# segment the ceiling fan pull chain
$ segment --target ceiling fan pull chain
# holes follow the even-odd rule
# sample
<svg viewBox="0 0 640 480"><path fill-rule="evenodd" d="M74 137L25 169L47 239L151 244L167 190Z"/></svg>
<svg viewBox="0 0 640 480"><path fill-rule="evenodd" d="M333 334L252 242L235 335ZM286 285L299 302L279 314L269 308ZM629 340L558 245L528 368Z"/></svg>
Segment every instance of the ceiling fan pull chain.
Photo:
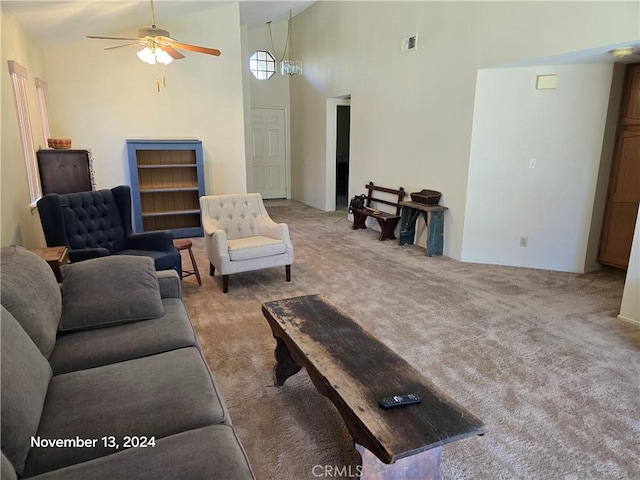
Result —
<svg viewBox="0 0 640 480"><path fill-rule="evenodd" d="M162 77L162 88L166 88L167 85L165 73L164 69L163 68ZM157 93L160 93L161 87L161 83L159 77L156 81L156 87Z"/></svg>

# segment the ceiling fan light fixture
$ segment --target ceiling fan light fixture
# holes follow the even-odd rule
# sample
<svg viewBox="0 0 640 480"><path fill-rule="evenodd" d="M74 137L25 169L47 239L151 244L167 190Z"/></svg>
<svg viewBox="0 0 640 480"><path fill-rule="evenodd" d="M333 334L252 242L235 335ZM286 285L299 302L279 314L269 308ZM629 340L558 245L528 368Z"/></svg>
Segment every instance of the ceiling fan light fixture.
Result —
<svg viewBox="0 0 640 480"><path fill-rule="evenodd" d="M87 38L93 39L127 41L132 43L123 44L105 48L106 50L137 45L145 47L137 53L138 58L145 63L151 65L159 64L166 65L171 64L174 60L186 58L179 50L185 50L214 56L218 56L222 53L216 49L178 42L170 36L169 31L156 27L154 0L150 0L152 26L147 28L140 28L138 31L138 38L130 37L94 36L87 36Z"/></svg>
<svg viewBox="0 0 640 480"><path fill-rule="evenodd" d="M142 61L146 63L151 65L155 65L156 63L156 56L155 54L149 47L145 47L137 53L138 58Z"/></svg>
<svg viewBox="0 0 640 480"><path fill-rule="evenodd" d="M170 64L174 59L164 50L160 48L156 48L155 52L155 56L156 62L166 65Z"/></svg>
<svg viewBox="0 0 640 480"><path fill-rule="evenodd" d="M170 64L174 59L165 51L159 47L152 48L146 47L136 53L138 57L141 61L154 66L157 62L161 64L166 65Z"/></svg>

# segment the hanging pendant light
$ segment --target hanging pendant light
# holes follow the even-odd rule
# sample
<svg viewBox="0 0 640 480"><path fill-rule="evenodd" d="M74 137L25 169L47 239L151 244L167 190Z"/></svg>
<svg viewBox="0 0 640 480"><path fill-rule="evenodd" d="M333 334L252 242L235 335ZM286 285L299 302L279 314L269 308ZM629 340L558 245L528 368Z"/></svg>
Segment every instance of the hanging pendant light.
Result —
<svg viewBox="0 0 640 480"><path fill-rule="evenodd" d="M302 73L302 61L296 61L289 59L287 60L283 60L280 65L280 72L282 76L287 75L291 76L299 74L300 76Z"/></svg>
<svg viewBox="0 0 640 480"><path fill-rule="evenodd" d="M280 71L281 75L286 76L302 75L302 62L300 61L292 60L292 30L291 26L292 20L292 11L290 9L287 27L287 35L282 60L279 61L280 65ZM271 32L271 22L266 22L268 23L272 49L275 52L273 45L273 40Z"/></svg>
<svg viewBox="0 0 640 480"><path fill-rule="evenodd" d="M282 76L287 75L291 76L296 75L302 75L302 62L298 61L292 60L292 29L291 25L292 21L292 13L290 8L288 23L287 40L287 45L286 50L288 54L287 59L282 61L280 65L280 72Z"/></svg>

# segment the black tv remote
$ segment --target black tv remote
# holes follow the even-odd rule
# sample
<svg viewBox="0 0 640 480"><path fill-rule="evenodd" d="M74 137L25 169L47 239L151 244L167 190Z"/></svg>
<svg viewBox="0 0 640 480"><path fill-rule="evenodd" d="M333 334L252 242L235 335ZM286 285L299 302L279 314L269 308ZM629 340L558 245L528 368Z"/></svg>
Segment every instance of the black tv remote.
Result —
<svg viewBox="0 0 640 480"><path fill-rule="evenodd" d="M384 408L389 408L419 403L422 401L416 394L410 393L409 394L395 395L388 397L381 398L379 401L380 406Z"/></svg>

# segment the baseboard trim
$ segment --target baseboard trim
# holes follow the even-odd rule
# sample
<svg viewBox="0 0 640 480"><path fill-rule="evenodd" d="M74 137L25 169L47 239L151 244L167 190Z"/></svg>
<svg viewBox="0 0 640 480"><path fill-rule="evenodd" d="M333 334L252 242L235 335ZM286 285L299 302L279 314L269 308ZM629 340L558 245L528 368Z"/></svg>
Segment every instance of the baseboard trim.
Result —
<svg viewBox="0 0 640 480"><path fill-rule="evenodd" d="M578 274L583 274L583 271L577 270L562 266L544 265L530 264L520 263L504 262L499 260L485 259L478 259L466 257L462 257L461 262L510 267L531 269Z"/></svg>
<svg viewBox="0 0 640 480"><path fill-rule="evenodd" d="M634 319L629 318L622 315L618 315L617 318L622 321L626 323L627 323L640 327L640 320Z"/></svg>

